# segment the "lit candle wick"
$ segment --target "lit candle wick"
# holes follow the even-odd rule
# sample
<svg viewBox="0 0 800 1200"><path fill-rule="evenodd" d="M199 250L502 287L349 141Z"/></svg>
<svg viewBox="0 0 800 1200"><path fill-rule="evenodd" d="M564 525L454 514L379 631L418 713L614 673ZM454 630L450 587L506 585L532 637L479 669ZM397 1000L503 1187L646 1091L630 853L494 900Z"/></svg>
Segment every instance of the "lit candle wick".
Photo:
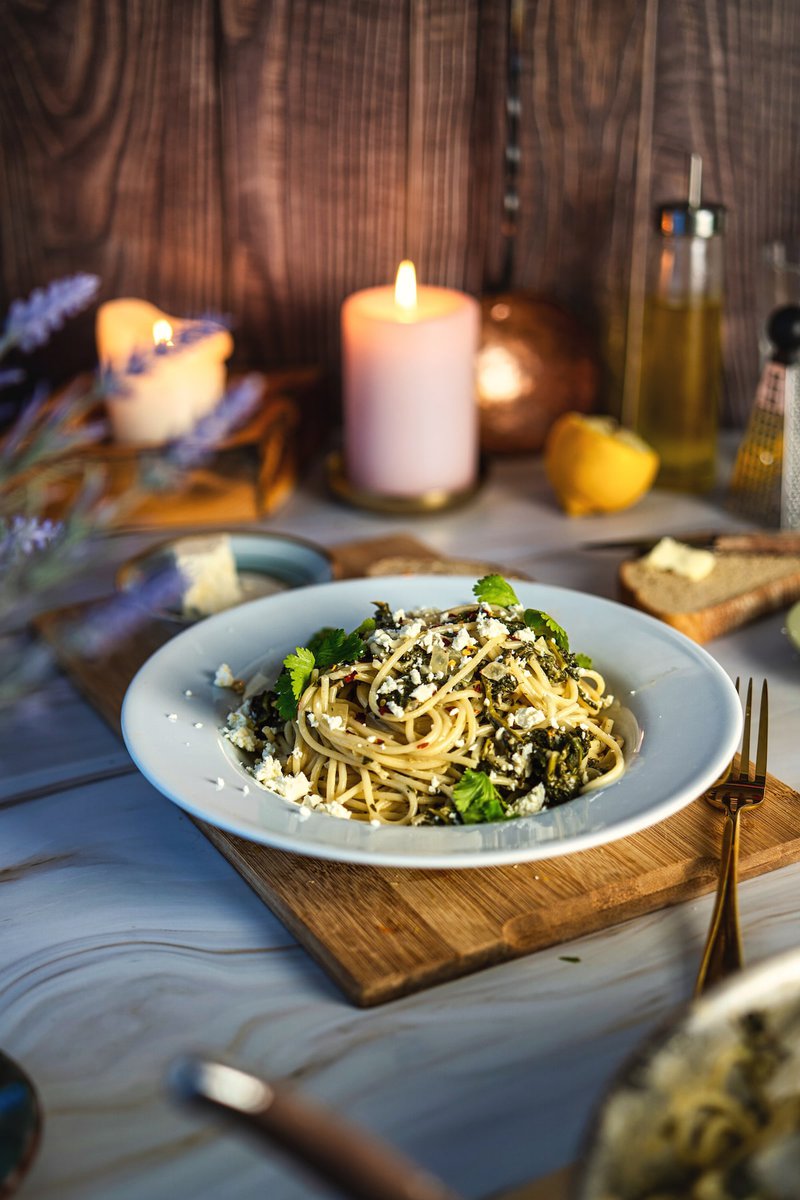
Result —
<svg viewBox="0 0 800 1200"><path fill-rule="evenodd" d="M172 339L173 335L173 330L171 324L167 321L162 319L155 322L152 329L154 343L156 347L163 346L171 348L174 344Z"/></svg>
<svg viewBox="0 0 800 1200"><path fill-rule="evenodd" d="M395 302L398 307L408 312L415 309L417 305L417 295L416 276L414 264L408 260L403 260L398 267L395 286Z"/></svg>

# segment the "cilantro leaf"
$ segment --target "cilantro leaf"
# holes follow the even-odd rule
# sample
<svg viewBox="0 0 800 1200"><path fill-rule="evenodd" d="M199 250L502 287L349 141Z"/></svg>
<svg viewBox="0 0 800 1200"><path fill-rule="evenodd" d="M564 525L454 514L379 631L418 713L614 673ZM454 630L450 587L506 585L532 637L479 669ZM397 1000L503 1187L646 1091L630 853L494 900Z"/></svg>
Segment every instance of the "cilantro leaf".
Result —
<svg viewBox="0 0 800 1200"><path fill-rule="evenodd" d="M284 660L284 668L275 685L277 711L284 720L290 720L296 717L298 702L310 678L315 665L314 654L307 648L296 647L295 653L287 656Z"/></svg>
<svg viewBox="0 0 800 1200"><path fill-rule="evenodd" d="M333 627L325 626L316 631L311 637L307 644L307 648L314 656L316 660L319 647L324 644L329 637L338 631Z"/></svg>
<svg viewBox="0 0 800 1200"><path fill-rule="evenodd" d="M453 799L466 824L489 822L506 819L506 813L495 788L488 776L483 772L467 768L453 790Z"/></svg>
<svg viewBox="0 0 800 1200"><path fill-rule="evenodd" d="M526 609L524 613L524 619L527 626L535 633L553 641L564 655L569 652L569 641L566 631L551 617L547 614L538 610Z"/></svg>
<svg viewBox="0 0 800 1200"><path fill-rule="evenodd" d="M353 662L361 658L367 647L357 631L347 635L344 629L337 628L320 631L323 636L316 640L313 651L316 666L321 670L325 670L336 664Z"/></svg>
<svg viewBox="0 0 800 1200"><path fill-rule="evenodd" d="M506 607L519 604L519 600L510 584L499 574L490 574L480 578L473 587L473 592L479 602Z"/></svg>
<svg viewBox="0 0 800 1200"><path fill-rule="evenodd" d="M588 655L581 653L575 654L575 662L577 667L588 670L592 668L592 659Z"/></svg>

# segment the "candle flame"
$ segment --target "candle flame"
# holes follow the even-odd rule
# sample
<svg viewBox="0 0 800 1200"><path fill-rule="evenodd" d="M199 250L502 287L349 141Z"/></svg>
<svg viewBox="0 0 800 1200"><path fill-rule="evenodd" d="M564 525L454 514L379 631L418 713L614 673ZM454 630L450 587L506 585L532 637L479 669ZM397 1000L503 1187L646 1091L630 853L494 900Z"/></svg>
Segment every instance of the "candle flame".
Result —
<svg viewBox="0 0 800 1200"><path fill-rule="evenodd" d="M156 346L163 345L172 346L173 330L171 324L167 321L162 319L155 322L153 326L153 341Z"/></svg>
<svg viewBox="0 0 800 1200"><path fill-rule="evenodd" d="M407 310L415 309L417 302L417 292L415 268L413 262L404 259L398 267L395 286L395 301L398 306Z"/></svg>

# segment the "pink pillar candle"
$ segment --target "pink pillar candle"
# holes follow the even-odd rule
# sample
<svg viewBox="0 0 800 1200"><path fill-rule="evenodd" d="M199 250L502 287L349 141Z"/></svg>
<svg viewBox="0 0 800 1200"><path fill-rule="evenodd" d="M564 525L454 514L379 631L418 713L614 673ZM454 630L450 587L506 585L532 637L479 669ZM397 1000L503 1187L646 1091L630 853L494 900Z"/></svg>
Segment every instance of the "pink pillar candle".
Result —
<svg viewBox="0 0 800 1200"><path fill-rule="evenodd" d="M477 475L478 419L474 372L479 333L479 305L472 297L454 290L429 286L416 288L412 265L403 263L398 274L398 285L361 290L345 299L341 316L344 388L344 455L347 478L355 488L383 496L414 497L433 491L460 491L472 486Z"/></svg>

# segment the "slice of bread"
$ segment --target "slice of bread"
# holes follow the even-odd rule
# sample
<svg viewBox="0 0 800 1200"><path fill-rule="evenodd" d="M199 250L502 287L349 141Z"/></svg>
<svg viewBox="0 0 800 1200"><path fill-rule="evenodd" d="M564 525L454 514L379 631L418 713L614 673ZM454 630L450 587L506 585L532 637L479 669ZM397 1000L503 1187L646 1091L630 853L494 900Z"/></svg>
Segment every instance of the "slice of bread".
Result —
<svg viewBox="0 0 800 1200"><path fill-rule="evenodd" d="M700 643L705 643L767 613L787 606L800 596L800 555L786 555L742 553L717 553L715 567L705 579L693 581L672 572L654 569L642 559L625 561L621 566L619 576L620 590L624 601L657 617Z"/></svg>

